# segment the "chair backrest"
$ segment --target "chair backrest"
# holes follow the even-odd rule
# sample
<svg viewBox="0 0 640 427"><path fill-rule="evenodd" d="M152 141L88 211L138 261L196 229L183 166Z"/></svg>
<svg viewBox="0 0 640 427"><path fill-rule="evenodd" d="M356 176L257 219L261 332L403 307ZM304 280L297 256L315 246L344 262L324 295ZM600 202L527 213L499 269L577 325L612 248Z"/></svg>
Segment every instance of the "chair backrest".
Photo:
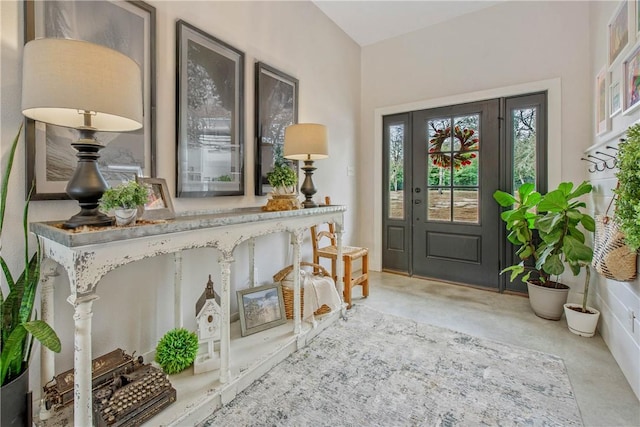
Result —
<svg viewBox="0 0 640 427"><path fill-rule="evenodd" d="M320 230L318 225L311 227L311 238L314 256L317 251L319 247L333 246L337 245L337 240L335 232L335 224L329 222L328 227L328 231L324 230ZM320 246L320 242L324 238L328 238L331 244ZM330 197L326 195L325 200L325 205L331 205Z"/></svg>

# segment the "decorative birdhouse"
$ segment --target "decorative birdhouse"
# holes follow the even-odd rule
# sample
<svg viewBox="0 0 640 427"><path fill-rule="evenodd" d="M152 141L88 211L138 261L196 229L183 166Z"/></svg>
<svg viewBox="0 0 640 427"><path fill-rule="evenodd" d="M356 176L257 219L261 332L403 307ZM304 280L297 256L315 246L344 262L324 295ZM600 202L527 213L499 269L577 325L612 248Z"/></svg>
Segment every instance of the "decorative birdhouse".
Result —
<svg viewBox="0 0 640 427"><path fill-rule="evenodd" d="M213 283L210 275L204 291L198 300L195 307L196 319L196 332L199 340L200 348L194 364L194 373L206 372L215 369L219 366L219 356L215 351L215 341L220 339L221 315L221 309L219 303L219 297L215 292L213 288Z"/></svg>

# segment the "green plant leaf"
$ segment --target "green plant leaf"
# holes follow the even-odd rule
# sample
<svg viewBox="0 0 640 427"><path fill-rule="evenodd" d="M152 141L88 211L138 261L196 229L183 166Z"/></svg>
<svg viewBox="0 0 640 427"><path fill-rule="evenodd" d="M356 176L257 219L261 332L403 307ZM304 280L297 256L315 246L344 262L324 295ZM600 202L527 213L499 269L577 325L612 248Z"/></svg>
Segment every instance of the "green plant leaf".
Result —
<svg viewBox="0 0 640 427"><path fill-rule="evenodd" d="M538 205L538 211L541 212L559 212L564 210L568 208L568 203L566 199L565 194L560 190L555 190L548 193L543 197Z"/></svg>
<svg viewBox="0 0 640 427"><path fill-rule="evenodd" d="M4 344L0 358L0 362L1 366L0 371L0 384L4 384L10 367L14 364L13 361L21 359L23 348L23 343L27 334L27 330L21 325L17 325L13 330Z"/></svg>
<svg viewBox="0 0 640 427"><path fill-rule="evenodd" d="M43 345L52 351L58 353L61 351L61 343L58 337L52 328L45 322L41 320L34 320L29 322L24 323L23 327L30 333Z"/></svg>
<svg viewBox="0 0 640 427"><path fill-rule="evenodd" d="M564 265L560 258L559 254L555 254L551 253L546 259L543 266L543 270L550 275L561 275L564 271Z"/></svg>
<svg viewBox="0 0 640 427"><path fill-rule="evenodd" d="M576 198L589 193L591 192L593 187L592 186L589 182L585 181L584 181L577 187L573 193L570 193L568 198L571 199Z"/></svg>
<svg viewBox="0 0 640 427"><path fill-rule="evenodd" d="M4 171L3 178L0 191L0 236L3 228L4 221L7 197L8 189L8 185L17 146L19 141L19 137L23 128L23 124L21 124L12 144L10 150L8 161Z"/></svg>
<svg viewBox="0 0 640 427"><path fill-rule="evenodd" d="M579 261L588 262L592 261L593 253L592 249L587 246L574 237L569 235L565 237L563 247L563 251L566 257L569 262L577 262Z"/></svg>
<svg viewBox="0 0 640 427"><path fill-rule="evenodd" d="M565 197L569 195L570 194L573 187L573 183L571 182L563 182L558 185L558 191L560 191Z"/></svg>
<svg viewBox="0 0 640 427"><path fill-rule="evenodd" d="M517 201L515 197L514 197L510 194L500 190L496 190L493 195L494 198L498 203L499 204L504 207L508 207L512 206L517 203Z"/></svg>
<svg viewBox="0 0 640 427"><path fill-rule="evenodd" d="M580 221L582 225L586 230L591 232L595 232L595 220L591 216L584 214L580 220Z"/></svg>

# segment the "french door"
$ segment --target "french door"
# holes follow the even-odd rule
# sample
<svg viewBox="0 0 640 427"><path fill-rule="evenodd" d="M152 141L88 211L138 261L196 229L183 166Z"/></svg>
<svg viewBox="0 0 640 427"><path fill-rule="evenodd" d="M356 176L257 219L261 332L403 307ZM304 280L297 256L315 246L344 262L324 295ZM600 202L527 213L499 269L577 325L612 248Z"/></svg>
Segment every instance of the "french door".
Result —
<svg viewBox="0 0 640 427"><path fill-rule="evenodd" d="M383 269L495 289L522 291L519 286L508 283L499 274L501 267L512 261L513 251L506 240L499 207L491 195L498 188L510 191L517 189L519 183L531 180L537 183L541 175L540 166L545 163L542 111L546 94L529 96L490 100L387 116L383 117L384 137ZM524 126L529 124L534 131L528 133Z"/></svg>

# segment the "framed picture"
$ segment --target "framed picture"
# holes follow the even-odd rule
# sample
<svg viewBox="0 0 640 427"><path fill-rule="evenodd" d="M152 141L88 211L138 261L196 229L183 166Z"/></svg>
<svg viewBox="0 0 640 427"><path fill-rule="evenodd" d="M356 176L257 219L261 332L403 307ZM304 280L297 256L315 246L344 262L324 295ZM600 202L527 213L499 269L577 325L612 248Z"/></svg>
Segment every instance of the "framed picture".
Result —
<svg viewBox="0 0 640 427"><path fill-rule="evenodd" d="M620 85L620 81L616 81L610 85L609 89L610 107L609 105L610 111L610 117L614 117L616 115L621 112L622 108L621 97L622 97Z"/></svg>
<svg viewBox="0 0 640 427"><path fill-rule="evenodd" d="M617 58L627 45L629 40L628 21L628 11L627 0L621 2L609 23L608 27L609 63L610 65L614 63Z"/></svg>
<svg viewBox="0 0 640 427"><path fill-rule="evenodd" d="M634 20L636 27L635 26L636 34L636 40L640 40L640 0L635 0L635 7Z"/></svg>
<svg viewBox="0 0 640 427"><path fill-rule="evenodd" d="M606 72L606 68L603 68L596 77L596 91L595 95L596 119L596 134L599 135L607 131L608 127L607 102L607 91Z"/></svg>
<svg viewBox="0 0 640 427"><path fill-rule="evenodd" d="M258 332L286 323L286 318L281 285L275 283L262 286L245 289L237 291L238 304L241 328L241 335L246 336Z"/></svg>
<svg viewBox="0 0 640 427"><path fill-rule="evenodd" d="M268 172L272 170L277 161L285 161L283 157L285 127L298 122L298 80L280 71L261 62L257 62L255 66L255 102L256 144L255 195L265 195L271 190L266 177ZM297 162L286 160L292 165Z"/></svg>
<svg viewBox="0 0 640 427"><path fill-rule="evenodd" d="M244 126L244 53L180 19L176 25L177 53L177 169L177 197L206 197L244 194L243 130Z"/></svg>
<svg viewBox="0 0 640 427"><path fill-rule="evenodd" d="M640 46L637 46L624 62L623 66L624 76L624 90L623 88L624 99L623 114L627 114L637 108L640 103Z"/></svg>
<svg viewBox="0 0 640 427"><path fill-rule="evenodd" d="M166 181L165 179L159 178L136 177L136 181L143 184L146 184L149 190L149 200L144 206L144 211L140 219L152 220L161 219L173 219L175 216L173 205Z"/></svg>
<svg viewBox="0 0 640 427"><path fill-rule="evenodd" d="M144 104L143 128L137 131L124 133L98 132L97 139L106 147L101 150L98 162L101 173L110 184L116 184L129 179L134 175L155 176L155 93L156 89L155 48L156 14L155 8L141 1L129 1L125 2L68 0L62 1L41 1L25 0L24 5L25 27L25 43L36 38L44 37L78 39L106 46L127 55L137 62L143 72ZM70 199L64 190L77 165L76 152L70 144L77 139L77 130L41 123L27 118L25 127L26 143L26 183L27 193L34 182L33 200Z"/></svg>

